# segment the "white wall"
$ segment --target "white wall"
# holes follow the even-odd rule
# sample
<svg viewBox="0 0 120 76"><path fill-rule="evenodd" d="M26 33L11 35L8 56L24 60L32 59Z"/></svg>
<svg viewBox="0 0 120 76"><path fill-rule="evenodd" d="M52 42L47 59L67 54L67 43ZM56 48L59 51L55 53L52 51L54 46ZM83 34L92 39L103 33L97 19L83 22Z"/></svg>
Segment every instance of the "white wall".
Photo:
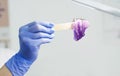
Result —
<svg viewBox="0 0 120 76"><path fill-rule="evenodd" d="M104 34L103 26L104 26L103 16L105 16L103 13L93 10L85 8L72 2L71 0L9 0L10 12L10 27L11 33L10 31L11 37L11 49L18 51L19 49L18 35L18 31L19 27L27 23L35 20L44 21L48 21L56 23L60 23L72 21L73 18L78 17L82 17L90 21L90 26L86 32L86 36L78 42L73 41L73 34L72 30L55 32L55 37L52 43L42 45L40 51L39 56L37 60L32 66L28 73L27 72L26 76L120 76L120 55L119 57L120 51L119 52L120 47L115 45L104 43L106 42L105 38L104 37L108 34ZM118 38L113 41L118 41ZM97 0L100 1L102 0Z"/></svg>

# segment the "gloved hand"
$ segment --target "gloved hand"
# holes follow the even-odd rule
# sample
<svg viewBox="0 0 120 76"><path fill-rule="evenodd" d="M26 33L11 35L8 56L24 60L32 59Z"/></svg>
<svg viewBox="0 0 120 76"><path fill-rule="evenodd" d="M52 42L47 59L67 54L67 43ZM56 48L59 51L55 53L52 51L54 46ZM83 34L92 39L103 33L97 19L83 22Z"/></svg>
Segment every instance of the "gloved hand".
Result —
<svg viewBox="0 0 120 76"><path fill-rule="evenodd" d="M41 43L42 44L43 44L51 42L51 41L54 36L54 30L53 28L54 24L46 22L33 22L28 24L24 26L22 26L19 30L19 35L20 49L18 53L16 54L5 64L12 74L14 76L23 76L28 70L32 64L36 59L37 58Z"/></svg>

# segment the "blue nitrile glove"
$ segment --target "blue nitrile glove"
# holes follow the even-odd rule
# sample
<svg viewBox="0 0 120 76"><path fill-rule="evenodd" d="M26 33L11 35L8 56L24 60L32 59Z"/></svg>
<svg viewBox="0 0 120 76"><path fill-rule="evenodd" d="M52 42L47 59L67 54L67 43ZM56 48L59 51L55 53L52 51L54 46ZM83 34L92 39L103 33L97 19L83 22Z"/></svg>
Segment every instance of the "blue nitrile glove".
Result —
<svg viewBox="0 0 120 76"><path fill-rule="evenodd" d="M33 22L28 24L24 26L22 26L19 30L19 37L20 47L20 51L16 54L5 64L8 69L9 69L13 76L22 76L27 72L31 65L36 59L37 58L39 49L41 44L43 44L51 42L51 41L54 36L53 32L54 34L53 26L55 26L51 23L45 22Z"/></svg>

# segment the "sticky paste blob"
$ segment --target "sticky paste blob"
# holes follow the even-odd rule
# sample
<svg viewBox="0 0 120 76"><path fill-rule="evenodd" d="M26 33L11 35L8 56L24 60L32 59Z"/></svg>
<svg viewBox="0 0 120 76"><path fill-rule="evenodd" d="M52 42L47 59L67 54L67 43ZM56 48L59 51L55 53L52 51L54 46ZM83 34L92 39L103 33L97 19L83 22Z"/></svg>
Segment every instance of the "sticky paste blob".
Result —
<svg viewBox="0 0 120 76"><path fill-rule="evenodd" d="M72 27L74 34L74 40L77 41L81 39L81 38L85 36L85 31L88 27L89 24L87 20L85 20L77 19L74 23L73 21Z"/></svg>

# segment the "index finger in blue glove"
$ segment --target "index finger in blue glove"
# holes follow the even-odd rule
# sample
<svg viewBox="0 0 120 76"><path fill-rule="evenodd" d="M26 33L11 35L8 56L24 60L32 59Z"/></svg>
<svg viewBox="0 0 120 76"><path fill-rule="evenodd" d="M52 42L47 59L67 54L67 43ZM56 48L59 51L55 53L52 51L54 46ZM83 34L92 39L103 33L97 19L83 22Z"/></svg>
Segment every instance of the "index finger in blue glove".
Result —
<svg viewBox="0 0 120 76"><path fill-rule="evenodd" d="M28 31L33 33L42 32L50 34L54 32L53 28L52 28L54 25L50 23L46 23L42 22L41 23L35 22L34 22L29 25L28 23Z"/></svg>
<svg viewBox="0 0 120 76"><path fill-rule="evenodd" d="M34 25L39 24L46 27L47 28L51 28L55 25L54 24L49 22L45 22L39 21L41 22L37 21L33 21L35 22L32 22L26 25L30 27Z"/></svg>
<svg viewBox="0 0 120 76"><path fill-rule="evenodd" d="M47 28L51 28L55 25L53 23L47 22L36 22L39 24L46 27Z"/></svg>

